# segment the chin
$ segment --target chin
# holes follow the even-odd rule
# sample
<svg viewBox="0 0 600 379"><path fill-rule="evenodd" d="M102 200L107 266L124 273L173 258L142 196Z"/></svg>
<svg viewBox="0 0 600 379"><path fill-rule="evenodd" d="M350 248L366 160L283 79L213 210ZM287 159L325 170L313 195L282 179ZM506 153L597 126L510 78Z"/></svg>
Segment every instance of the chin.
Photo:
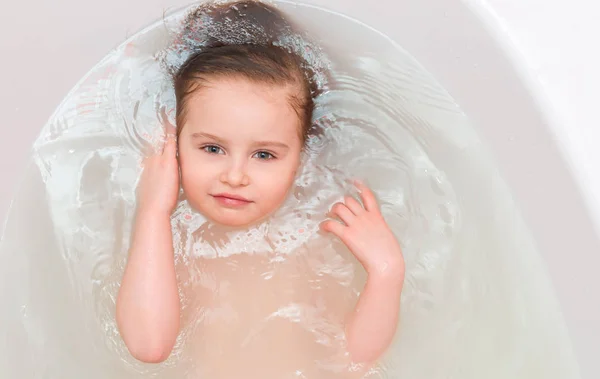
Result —
<svg viewBox="0 0 600 379"><path fill-rule="evenodd" d="M209 215L204 215L212 222L224 226L234 228L242 228L249 227L257 223L261 219L243 219L239 217L230 217L219 215L212 217Z"/></svg>
<svg viewBox="0 0 600 379"><path fill-rule="evenodd" d="M233 210L231 212L225 211L219 211L211 208L207 209L202 207L193 207L211 222L226 227L235 228L237 229L249 227L265 219L267 217L258 217Z"/></svg>

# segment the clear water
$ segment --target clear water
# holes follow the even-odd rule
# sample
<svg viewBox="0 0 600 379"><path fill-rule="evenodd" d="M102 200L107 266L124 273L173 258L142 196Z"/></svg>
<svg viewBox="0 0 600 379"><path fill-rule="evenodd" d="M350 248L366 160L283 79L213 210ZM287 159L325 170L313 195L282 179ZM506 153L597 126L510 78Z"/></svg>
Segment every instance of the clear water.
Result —
<svg viewBox="0 0 600 379"><path fill-rule="evenodd" d="M216 351L207 336L224 318L244 319L235 306L209 310L189 294L208 290L214 295L226 285L253 286L254 293L268 294L265 277L290 297L274 300L279 306L275 312L260 315L261 322L243 331L247 337L259 339L278 323L306 339L313 356L293 358L287 377L323 378L350 377L339 365L345 361L338 353L344 341L340 323L324 315L319 305L335 303L341 309L350 309L364 281L364 273L340 242L314 233L330 205L349 190L348 180L361 177L375 189L386 217L403 246L407 267L399 333L384 359L366 375L370 378L461 379L482 378L574 378L577 374L569 340L541 260L507 190L466 116L429 74L402 49L377 32L353 20L320 9L283 2L280 6L310 31L330 57L333 76L328 90L319 100L317 116L320 133L311 142L293 193L273 219L251 231L232 232L207 224L182 201L173 216L177 266L183 302L183 329L172 357L162 365L144 365L130 358L119 336L114 319L115 299L128 250L140 159L157 132L162 111L172 111L175 102L170 85L154 55L170 43L169 31L183 15L177 13L141 32L107 56L71 92L42 131L34 146L34 163L28 168L21 192L13 204L2 243L1 296L5 303L0 322L7 327L6 343L0 346L0 373L3 378L212 378L204 358ZM222 261L225 275L215 275L202 263L209 259ZM268 296L251 298L248 309ZM299 301L307 293L320 301ZM284 334L280 347L293 339ZM308 282L309 292L297 291ZM241 274L247 282L235 281ZM238 354L249 353L240 346Z"/></svg>

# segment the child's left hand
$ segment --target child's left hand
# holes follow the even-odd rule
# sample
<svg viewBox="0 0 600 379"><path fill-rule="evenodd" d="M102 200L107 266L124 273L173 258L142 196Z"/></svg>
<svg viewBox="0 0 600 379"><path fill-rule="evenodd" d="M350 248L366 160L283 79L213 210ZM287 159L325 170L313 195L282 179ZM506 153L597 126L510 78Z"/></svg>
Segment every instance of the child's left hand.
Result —
<svg viewBox="0 0 600 379"><path fill-rule="evenodd" d="M356 187L359 191L364 207L357 200L350 196L346 196L343 202L336 203L331 210L331 214L339 218L342 222L334 220L327 220L321 224L321 229L337 236L344 243L363 266L369 275L379 275L390 273L403 277L404 271L404 262L400 245L381 214L380 210L374 195L370 189L360 182L355 182Z"/></svg>

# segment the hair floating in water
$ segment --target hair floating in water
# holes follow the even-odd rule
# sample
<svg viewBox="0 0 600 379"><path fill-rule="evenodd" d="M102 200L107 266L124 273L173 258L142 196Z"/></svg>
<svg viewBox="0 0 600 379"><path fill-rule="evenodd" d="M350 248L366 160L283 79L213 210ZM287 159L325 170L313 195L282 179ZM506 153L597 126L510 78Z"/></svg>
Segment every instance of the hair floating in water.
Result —
<svg viewBox="0 0 600 379"><path fill-rule="evenodd" d="M302 58L303 62L303 68L317 92L321 93L327 89L328 81L326 76L331 64L319 46L314 43L294 25L288 21L280 11L272 5L258 1L239 1L235 2L216 2L200 5L192 8L174 33L174 40L167 48L157 54L164 68L171 76L175 75L190 56L206 49L230 45L273 45L281 47Z"/></svg>

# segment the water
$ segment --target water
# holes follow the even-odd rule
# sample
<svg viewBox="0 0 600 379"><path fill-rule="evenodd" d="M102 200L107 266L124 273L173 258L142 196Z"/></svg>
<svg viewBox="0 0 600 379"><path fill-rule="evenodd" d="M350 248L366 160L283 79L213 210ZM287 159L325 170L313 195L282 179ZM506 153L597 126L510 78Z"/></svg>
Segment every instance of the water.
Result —
<svg viewBox="0 0 600 379"><path fill-rule="evenodd" d="M267 277L292 290L282 292L301 298L298 285L311 282L311 292L331 302L334 295L342 294L339 309L350 308L364 281L364 273L340 243L314 234L328 207L349 190L352 177L363 178L376 191L383 213L402 244L407 266L400 325L396 340L380 364L365 376L372 378L575 378L576 370L570 343L542 262L502 180L466 116L443 89L409 54L375 31L343 16L300 4L284 3L280 6L306 27L329 55L333 74L327 91L317 102L318 135L312 139L293 193L273 219L249 233L227 231L207 224L182 201L173 218L177 265L183 300L183 329L172 357L162 365L144 365L130 358L118 334L114 320L114 303L129 244L140 158L148 145L154 142L161 118L173 116L174 98L167 78L154 56L170 42L168 31L182 15L175 14L138 34L107 56L66 98L37 139L34 148L34 163L29 167L20 194L15 198L2 243L1 288L4 305L0 323L8 326L6 344L0 346L0 374L7 378L197 378L207 369L196 357L211 351L204 346L206 333L219 331L214 323L237 314L204 308L190 294L229 284L253 286L254 291L267 291L260 279ZM309 339L309 346L322 346L313 359L329 379L334 375L341 332L338 324L304 303L297 306L283 305L270 315L258 314L267 329L277 322ZM223 261L219 276L202 266L208 258ZM300 373L310 379L320 376L306 370ZM248 335L261 335L260 327L256 332L249 326ZM246 281L234 282L243 273Z"/></svg>

